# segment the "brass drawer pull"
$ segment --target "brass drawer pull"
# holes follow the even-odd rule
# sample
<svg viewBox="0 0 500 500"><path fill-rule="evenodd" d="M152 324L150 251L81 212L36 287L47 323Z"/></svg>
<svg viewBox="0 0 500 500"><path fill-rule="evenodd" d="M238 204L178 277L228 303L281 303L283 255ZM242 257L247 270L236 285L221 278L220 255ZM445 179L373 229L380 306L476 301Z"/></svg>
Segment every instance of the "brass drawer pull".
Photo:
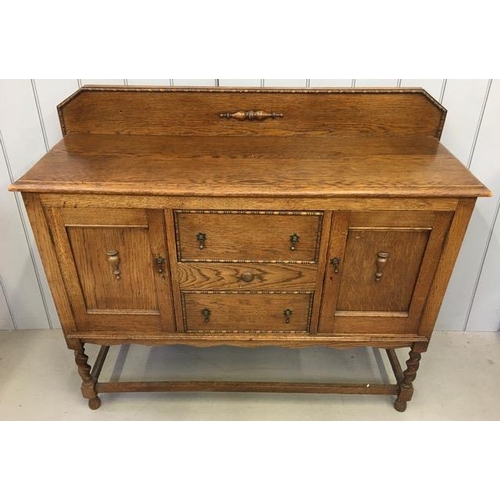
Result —
<svg viewBox="0 0 500 500"><path fill-rule="evenodd" d="M207 323L209 322L210 317L211 313L210 309L206 308L204 308L201 312L204 318L204 322Z"/></svg>
<svg viewBox="0 0 500 500"><path fill-rule="evenodd" d="M202 250L206 247L206 234L199 232L196 237L198 242L199 242L199 249Z"/></svg>
<svg viewBox="0 0 500 500"><path fill-rule="evenodd" d="M253 273L249 272L243 272L239 277L239 279L247 283L249 283L253 281L255 277L255 276Z"/></svg>
<svg viewBox="0 0 500 500"><path fill-rule="evenodd" d="M375 274L375 281L378 282L380 281L383 275L383 271L387 263L388 257L389 257L389 253L385 252L378 252L377 257L376 266L377 270Z"/></svg>
<svg viewBox="0 0 500 500"><path fill-rule="evenodd" d="M121 278L121 272L119 267L120 265L120 258L118 252L119 251L112 249L114 250L108 250L107 253L107 259L112 268L112 271L114 276L116 280L120 280Z"/></svg>
<svg viewBox="0 0 500 500"><path fill-rule="evenodd" d="M293 313L294 312L290 309L285 309L284 311L285 323L290 323L291 317Z"/></svg>
<svg viewBox="0 0 500 500"><path fill-rule="evenodd" d="M339 271L340 259L336 257L334 258L332 258L331 261L330 261L333 266L334 270L334 273L338 273Z"/></svg>
<svg viewBox="0 0 500 500"><path fill-rule="evenodd" d="M155 259L155 263L157 267L157 271L160 275L161 274L164 272L163 266L165 262L165 259L160 256Z"/></svg>
<svg viewBox="0 0 500 500"><path fill-rule="evenodd" d="M294 234L290 236L291 245L290 250L294 251L295 250L300 238L297 234Z"/></svg>
<svg viewBox="0 0 500 500"><path fill-rule="evenodd" d="M283 117L282 113L271 112L267 112L262 110L249 110L245 111L241 110L233 113L228 112L220 113L220 118L235 119L241 121L247 120L252 121L261 121L270 118L274 119Z"/></svg>

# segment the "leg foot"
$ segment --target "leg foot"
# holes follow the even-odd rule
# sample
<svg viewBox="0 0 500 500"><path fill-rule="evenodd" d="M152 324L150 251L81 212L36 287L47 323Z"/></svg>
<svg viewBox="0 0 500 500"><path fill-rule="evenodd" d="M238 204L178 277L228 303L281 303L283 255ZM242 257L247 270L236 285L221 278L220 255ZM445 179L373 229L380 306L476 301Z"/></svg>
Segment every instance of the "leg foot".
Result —
<svg viewBox="0 0 500 500"><path fill-rule="evenodd" d="M396 400L394 404L394 408L399 412L404 412L407 408L407 402L400 401Z"/></svg>
<svg viewBox="0 0 500 500"><path fill-rule="evenodd" d="M97 410L101 405L101 401L99 397L97 396L88 400L90 401L88 402L90 409L95 410Z"/></svg>

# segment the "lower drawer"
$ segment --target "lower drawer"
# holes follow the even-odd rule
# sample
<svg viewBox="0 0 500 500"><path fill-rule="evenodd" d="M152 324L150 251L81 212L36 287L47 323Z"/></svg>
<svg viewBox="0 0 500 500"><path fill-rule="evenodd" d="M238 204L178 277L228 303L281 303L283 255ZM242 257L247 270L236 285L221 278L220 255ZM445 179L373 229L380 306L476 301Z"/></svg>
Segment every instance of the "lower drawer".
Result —
<svg viewBox="0 0 500 500"><path fill-rule="evenodd" d="M313 297L313 293L253 293L183 293L183 307L185 327L187 332L252 332L256 333L275 332L305 332L309 331L310 311Z"/></svg>

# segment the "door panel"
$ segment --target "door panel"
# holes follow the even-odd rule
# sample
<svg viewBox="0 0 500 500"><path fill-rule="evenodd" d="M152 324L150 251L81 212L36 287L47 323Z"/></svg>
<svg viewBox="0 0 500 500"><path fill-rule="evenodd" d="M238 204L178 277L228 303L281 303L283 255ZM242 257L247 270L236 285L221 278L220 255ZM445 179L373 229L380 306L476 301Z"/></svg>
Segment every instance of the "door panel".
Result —
<svg viewBox="0 0 500 500"><path fill-rule="evenodd" d="M82 330L94 330L175 331L175 327L163 214L163 210L119 209L96 210L92 209L48 209L47 214L59 261L77 323L77 327ZM162 259L161 263L157 262L158 257Z"/></svg>
<svg viewBox="0 0 500 500"><path fill-rule="evenodd" d="M337 311L389 311L408 312L412 296L429 236L431 230L380 230L350 230L348 235L345 253L342 278L337 306Z"/></svg>
<svg viewBox="0 0 500 500"><path fill-rule="evenodd" d="M153 268L151 264L150 247L147 228L125 228L68 227L67 232L76 265L76 269L81 286L85 303L88 310L96 311L109 309L154 311L158 309L157 303Z"/></svg>
<svg viewBox="0 0 500 500"><path fill-rule="evenodd" d="M328 252L329 265L325 277L319 328L321 333L371 333L380 334L417 332L421 314L440 258L442 246L453 215L449 212L400 212L396 211L364 212L347 212L339 211L334 216Z"/></svg>

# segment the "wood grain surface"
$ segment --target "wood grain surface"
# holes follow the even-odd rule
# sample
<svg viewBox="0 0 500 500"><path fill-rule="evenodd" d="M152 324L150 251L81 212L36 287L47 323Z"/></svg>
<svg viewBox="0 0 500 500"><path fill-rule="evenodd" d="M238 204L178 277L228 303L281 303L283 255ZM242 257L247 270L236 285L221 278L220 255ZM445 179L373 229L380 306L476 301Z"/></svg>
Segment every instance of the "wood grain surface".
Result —
<svg viewBox="0 0 500 500"><path fill-rule="evenodd" d="M83 87L58 107L64 134L76 132L91 133L162 135L248 136L253 135L372 135L383 136L392 134L405 135L425 135L439 137L446 112L441 105L421 89L258 89L185 88ZM220 114L249 110L282 113L282 118L263 121L242 121L222 119Z"/></svg>
<svg viewBox="0 0 500 500"><path fill-rule="evenodd" d="M390 311L407 312L409 307L429 236L430 231L409 229L405 230L365 230L350 230L347 240L343 268L342 279L337 306L338 311ZM379 252L387 253L387 263L378 282L376 279L377 261Z"/></svg>
<svg viewBox="0 0 500 500"><path fill-rule="evenodd" d="M225 290L229 291L246 290L314 290L316 285L317 265L310 264L282 263L185 263L179 262L177 266L177 278L182 289L187 290Z"/></svg>
<svg viewBox="0 0 500 500"><path fill-rule="evenodd" d="M297 215L282 213L181 213L176 213L176 226L178 237L178 257L180 261L233 260L280 261L302 261L317 262L318 248L321 226L321 215ZM206 237L201 248L196 236L201 233ZM295 235L299 241L293 245L291 239Z"/></svg>
<svg viewBox="0 0 500 500"><path fill-rule="evenodd" d="M79 329L118 329L129 328L145 331L157 329L175 329L170 276L163 210L103 210L62 208L47 210L47 218L65 285ZM166 260L160 274L154 259L161 255ZM109 251L116 252L117 264L111 265L109 258Z"/></svg>
<svg viewBox="0 0 500 500"><path fill-rule="evenodd" d="M492 194L439 141L446 111L422 90L166 89L83 88L58 107L65 137L9 189L23 194L67 340L83 380L82 391L92 409L100 407L99 391L221 390L288 391L397 394L396 410L403 411L411 398L421 353L425 351L477 196ZM132 343L151 345L167 344L302 347L306 346L412 348L404 373L392 351L389 358L399 384L364 388L359 385L240 384L229 382L97 383L107 350L104 346L91 373L84 347L85 341L105 345ZM244 120L222 118L220 113L236 116Z"/></svg>
<svg viewBox="0 0 500 500"><path fill-rule="evenodd" d="M183 300L185 309L186 327L187 332L211 331L244 332L307 332L309 325L309 311L313 294L301 293L226 293L183 293ZM205 321L203 312L207 308L210 312L209 320ZM285 321L285 310L291 310L289 322Z"/></svg>
<svg viewBox="0 0 500 500"><path fill-rule="evenodd" d="M350 139L339 137L288 138L262 137L184 137L118 136L83 134L68 135L12 186L11 190L43 192L84 193L219 197L250 196L281 198L306 197L431 197L490 196L489 190L479 181L433 137L391 137Z"/></svg>
<svg viewBox="0 0 500 500"><path fill-rule="evenodd" d="M330 265L326 273L320 320L320 333L351 331L373 333L417 332L420 324L420 316L425 305L453 213L447 212L397 212L391 211L355 212L341 211L335 214L328 253L329 263L334 258L339 259L338 272ZM378 252L387 253L387 260L380 280L376 280Z"/></svg>

